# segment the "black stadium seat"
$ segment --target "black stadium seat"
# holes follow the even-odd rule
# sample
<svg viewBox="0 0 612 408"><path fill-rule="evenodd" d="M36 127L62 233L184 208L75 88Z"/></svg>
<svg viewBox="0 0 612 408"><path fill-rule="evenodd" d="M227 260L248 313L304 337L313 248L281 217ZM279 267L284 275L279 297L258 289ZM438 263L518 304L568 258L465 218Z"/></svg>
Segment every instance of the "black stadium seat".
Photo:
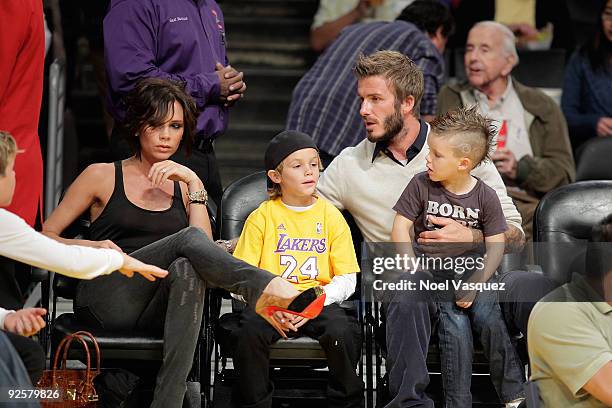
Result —
<svg viewBox="0 0 612 408"><path fill-rule="evenodd" d="M582 145L579 149L579 153L577 159L577 164L576 181L593 180L612 180L612 163L610 162L612 155L612 138L608 137L594 137Z"/></svg>
<svg viewBox="0 0 612 408"><path fill-rule="evenodd" d="M573 272L584 273L586 242L590 238L592 226L608 215L612 213L612 181L582 181L557 188L544 196L537 207L534 217L534 231L535 261L542 269L544 274L554 281L557 285L561 285L569 281Z"/></svg>

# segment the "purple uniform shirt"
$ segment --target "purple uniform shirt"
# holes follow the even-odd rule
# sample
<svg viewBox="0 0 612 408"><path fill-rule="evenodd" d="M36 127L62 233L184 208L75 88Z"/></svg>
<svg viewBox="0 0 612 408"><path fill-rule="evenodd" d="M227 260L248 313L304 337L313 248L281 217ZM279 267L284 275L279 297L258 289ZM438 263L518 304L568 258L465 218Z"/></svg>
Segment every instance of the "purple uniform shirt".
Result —
<svg viewBox="0 0 612 408"><path fill-rule="evenodd" d="M215 0L111 0L111 4L104 21L105 62L109 86L108 108L115 119L122 122L125 112L121 98L131 90L139 79L147 77L165 78L184 82L188 93L192 95L201 111L197 121L197 135L206 138L216 137L225 132L228 121L227 109L219 99L220 83L215 70L216 61L227 66L223 15Z"/></svg>

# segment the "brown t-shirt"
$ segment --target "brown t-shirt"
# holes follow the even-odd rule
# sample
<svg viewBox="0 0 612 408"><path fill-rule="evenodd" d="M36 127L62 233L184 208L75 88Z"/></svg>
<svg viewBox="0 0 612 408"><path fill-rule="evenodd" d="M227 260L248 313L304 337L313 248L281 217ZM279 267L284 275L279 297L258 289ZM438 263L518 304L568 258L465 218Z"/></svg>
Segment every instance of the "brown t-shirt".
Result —
<svg viewBox="0 0 612 408"><path fill-rule="evenodd" d="M484 237L487 237L506 232L507 226L498 196L493 189L477 178L477 182L474 188L466 194L458 195L444 189L440 183L432 181L425 171L414 176L400 197L393 209L398 213L414 223L415 236L426 230L432 230L433 226L428 226L427 215L450 218L462 224L471 228L482 230Z"/></svg>

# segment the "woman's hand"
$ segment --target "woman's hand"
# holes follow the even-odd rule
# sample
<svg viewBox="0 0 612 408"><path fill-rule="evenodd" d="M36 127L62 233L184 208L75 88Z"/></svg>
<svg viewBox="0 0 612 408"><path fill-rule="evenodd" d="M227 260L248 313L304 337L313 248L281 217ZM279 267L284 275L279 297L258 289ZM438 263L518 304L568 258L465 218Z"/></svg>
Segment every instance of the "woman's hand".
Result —
<svg viewBox="0 0 612 408"><path fill-rule="evenodd" d="M148 175L148 177L154 186L160 186L167 180L183 182L190 186L196 186L201 185L203 188L203 184L195 172L187 167L170 160L165 160L152 165Z"/></svg>
<svg viewBox="0 0 612 408"><path fill-rule="evenodd" d="M122 253L124 260L123 266L119 270L120 273L128 277L133 277L134 272L138 273L148 280L151 281L155 281L156 278L164 278L168 275L167 271L152 265L146 264L124 253Z"/></svg>

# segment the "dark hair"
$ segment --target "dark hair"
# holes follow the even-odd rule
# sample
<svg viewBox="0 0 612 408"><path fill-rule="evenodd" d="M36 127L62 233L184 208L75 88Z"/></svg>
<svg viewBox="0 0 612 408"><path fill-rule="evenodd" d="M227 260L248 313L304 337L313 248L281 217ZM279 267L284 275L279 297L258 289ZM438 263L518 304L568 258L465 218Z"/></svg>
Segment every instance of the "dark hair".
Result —
<svg viewBox="0 0 612 408"><path fill-rule="evenodd" d="M602 17L603 13L607 7L608 0L604 0L597 16L597 30L595 35L581 50L582 54L588 58L593 71L612 71L612 65L610 61L612 57L612 42L607 37L604 32L603 25L604 23Z"/></svg>
<svg viewBox="0 0 612 408"><path fill-rule="evenodd" d="M453 17L447 6L436 0L416 0L408 6L403 9L401 13L395 20L399 20L409 22L415 25L421 30L426 32L431 35L435 35L438 28L442 27L442 35L447 38L454 32L455 26Z"/></svg>
<svg viewBox="0 0 612 408"><path fill-rule="evenodd" d="M590 241L588 244L586 255L586 275L598 278L603 277L612 269L612 213L593 226Z"/></svg>
<svg viewBox="0 0 612 408"><path fill-rule="evenodd" d="M173 114L173 105L175 101L182 105L183 112L184 131L181 146L185 146L187 153L190 153L192 144L198 110L195 102L192 97L185 92L184 85L180 82L156 78L146 78L139 81L131 92L125 97L126 115L124 122L127 140L138 158L141 147L139 137L135 137L146 127L158 127L165 123L168 117Z"/></svg>
<svg viewBox="0 0 612 408"><path fill-rule="evenodd" d="M360 54L352 71L358 80L369 77L376 76L383 76L392 90L396 99L395 102L397 107L409 96L413 96L415 101L414 107L412 110L414 116L418 118L420 110L420 104L424 91L424 80L422 70L407 56L397 51L385 50L380 50L368 56Z"/></svg>

